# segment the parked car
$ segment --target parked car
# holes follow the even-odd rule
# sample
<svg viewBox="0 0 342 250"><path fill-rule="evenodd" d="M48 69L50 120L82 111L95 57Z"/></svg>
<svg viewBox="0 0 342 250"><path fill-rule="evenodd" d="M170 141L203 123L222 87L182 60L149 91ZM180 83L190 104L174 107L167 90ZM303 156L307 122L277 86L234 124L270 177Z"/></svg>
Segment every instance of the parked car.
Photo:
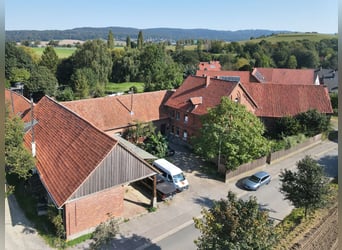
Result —
<svg viewBox="0 0 342 250"><path fill-rule="evenodd" d="M161 175L157 174L156 177L156 184L157 198L163 201L166 200L172 199L175 194L177 193L177 191L173 184L165 180L164 179ZM148 177L140 181L141 184L151 190L153 189L153 179L152 177Z"/></svg>
<svg viewBox="0 0 342 250"><path fill-rule="evenodd" d="M255 191L260 187L266 184L266 185L270 183L271 179L271 175L264 171L260 171L252 175L243 181L243 187L249 190L251 190Z"/></svg>

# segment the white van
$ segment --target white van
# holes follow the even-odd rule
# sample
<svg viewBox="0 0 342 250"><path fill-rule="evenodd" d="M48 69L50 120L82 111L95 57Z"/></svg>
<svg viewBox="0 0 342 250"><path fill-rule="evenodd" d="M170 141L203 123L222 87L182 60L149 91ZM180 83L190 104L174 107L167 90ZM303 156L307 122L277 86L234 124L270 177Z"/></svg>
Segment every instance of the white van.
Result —
<svg viewBox="0 0 342 250"><path fill-rule="evenodd" d="M177 191L181 191L185 189L188 189L189 185L188 181L185 177L182 170L170 162L162 158L163 159L158 159L153 162L153 165L161 171L162 175L167 181L172 182L177 190Z"/></svg>

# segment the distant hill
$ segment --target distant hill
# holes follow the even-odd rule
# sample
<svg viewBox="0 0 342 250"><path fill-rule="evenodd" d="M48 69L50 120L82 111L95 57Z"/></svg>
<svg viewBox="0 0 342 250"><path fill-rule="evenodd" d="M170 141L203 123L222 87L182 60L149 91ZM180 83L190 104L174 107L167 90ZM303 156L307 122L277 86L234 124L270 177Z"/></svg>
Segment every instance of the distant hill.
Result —
<svg viewBox="0 0 342 250"><path fill-rule="evenodd" d="M111 29L116 40L125 41L128 35L133 40L137 38L140 29L143 33L144 40L159 41L167 40L172 41L191 39L195 40L198 39L219 40L228 41L237 41L248 40L252 37L256 38L263 36L268 36L273 34L288 33L290 31L277 31L256 29L231 31L222 31L206 29L189 29L167 28L161 28L141 29L121 27L111 27L97 28L86 27L82 28L78 28L66 30L45 30L41 31L37 30L11 30L5 31L6 41L14 41L18 42L26 40L31 41L44 41L69 39L78 40L103 39L107 39L108 33Z"/></svg>

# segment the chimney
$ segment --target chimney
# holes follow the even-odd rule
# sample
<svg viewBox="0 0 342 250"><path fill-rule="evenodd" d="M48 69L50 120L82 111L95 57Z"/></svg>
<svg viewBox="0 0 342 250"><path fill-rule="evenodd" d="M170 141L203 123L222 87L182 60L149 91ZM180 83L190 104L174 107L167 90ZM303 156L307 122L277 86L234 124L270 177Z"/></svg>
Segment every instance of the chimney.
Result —
<svg viewBox="0 0 342 250"><path fill-rule="evenodd" d="M207 75L206 78L206 83L205 87L207 88L209 86L210 82L210 76Z"/></svg>

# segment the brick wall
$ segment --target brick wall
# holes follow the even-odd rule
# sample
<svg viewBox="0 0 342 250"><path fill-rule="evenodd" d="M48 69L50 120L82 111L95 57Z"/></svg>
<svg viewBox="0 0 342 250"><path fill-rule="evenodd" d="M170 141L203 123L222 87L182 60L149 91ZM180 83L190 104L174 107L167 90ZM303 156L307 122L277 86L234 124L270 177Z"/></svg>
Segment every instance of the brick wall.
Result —
<svg viewBox="0 0 342 250"><path fill-rule="evenodd" d="M104 221L108 219L108 214L115 216L120 216L123 211L124 188L120 186L119 187L111 188L85 197L71 202L66 204L64 208L65 210L65 221L66 235L68 240L75 238L93 229L99 224Z"/></svg>

